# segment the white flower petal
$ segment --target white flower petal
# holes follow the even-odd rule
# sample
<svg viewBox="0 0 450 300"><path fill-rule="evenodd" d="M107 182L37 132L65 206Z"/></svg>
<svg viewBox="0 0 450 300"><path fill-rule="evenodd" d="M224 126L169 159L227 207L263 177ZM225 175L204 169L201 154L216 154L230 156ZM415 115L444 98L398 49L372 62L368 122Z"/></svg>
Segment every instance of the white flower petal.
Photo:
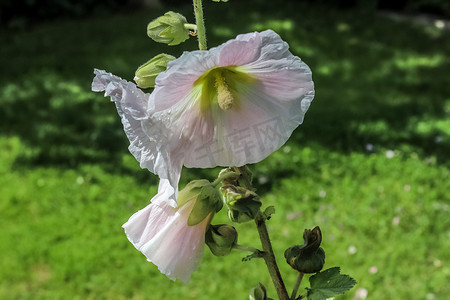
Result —
<svg viewBox="0 0 450 300"><path fill-rule="evenodd" d="M171 187L164 190L170 195L171 205L176 206L175 198L178 187L178 183L183 163L183 157L179 156L171 147L176 147L167 142L167 130L162 123L149 117L147 113L148 109L147 105L149 96L136 87L136 85L104 71L100 70L94 70L95 75L92 85L92 91L105 91L105 96L111 96L111 101L115 102L117 110L122 122L126 134L130 142L129 150L140 163L141 168L146 168L163 179L167 179Z"/></svg>
<svg viewBox="0 0 450 300"><path fill-rule="evenodd" d="M195 82L204 72L204 71L214 67L218 63L214 54L215 50L212 49L208 51L199 50L191 52L185 52L178 58L168 63L167 71L159 74L155 81L156 85L155 89L150 98L150 108L152 112L157 112L168 109L183 99L191 90Z"/></svg>
<svg viewBox="0 0 450 300"><path fill-rule="evenodd" d="M152 200L151 204L134 214L123 226L128 238L133 245L146 256L149 261L155 264L162 273L172 280L178 279L185 283L188 283L192 272L197 268L200 263L203 253L205 232L210 220L209 216L200 223L193 226L188 226L187 221L194 205L196 201L191 201L182 206L178 209L171 207L164 199L165 192L162 189Z"/></svg>
<svg viewBox="0 0 450 300"><path fill-rule="evenodd" d="M219 66L243 65L251 62L258 58L260 54L261 42L261 36L257 33L249 33L251 34L239 35L235 40L231 40L224 44L218 47L219 55Z"/></svg>
<svg viewBox="0 0 450 300"><path fill-rule="evenodd" d="M282 58L289 57L287 56L292 55L289 51L289 44L282 40L280 36L272 30L267 30L260 33L262 41L262 46L260 52L261 54L259 58L260 61L274 60L278 60Z"/></svg>
<svg viewBox="0 0 450 300"><path fill-rule="evenodd" d="M262 84L265 92L280 101L286 100L290 100L307 96L312 100L314 96L314 85L311 76L311 72L308 66L300 62L296 64L288 63L284 66L277 66L274 64L268 65L269 67L263 71L257 71L250 69L249 73L258 78Z"/></svg>
<svg viewBox="0 0 450 300"><path fill-rule="evenodd" d="M190 167L213 167L218 165L225 166L239 166L260 161L281 147L287 140L293 131L302 121L312 97L306 97L301 101L297 99L289 101L277 102L271 95L267 95L258 85L241 91L241 106L237 109L230 112L217 109L213 112L214 128L214 135L206 144L204 141L193 144L197 146L185 152L185 166ZM190 120L181 117L182 123L187 124Z"/></svg>
<svg viewBox="0 0 450 300"><path fill-rule="evenodd" d="M262 46L259 58L250 63L245 66L251 74L258 78L262 83L266 93L280 100L300 98L307 94L312 101L314 95L314 87L312 79L312 74L310 68L299 58L288 51L289 46L272 30L268 30L261 33L262 41Z"/></svg>
<svg viewBox="0 0 450 300"><path fill-rule="evenodd" d="M305 114L314 96L314 88L309 67L298 58L290 53L288 45L274 32L269 30L261 33L252 33L240 35L235 39L209 51L195 51L191 53L184 53L181 58L170 63L167 72L160 76L150 101L157 108L151 117L161 120L170 131L170 143L181 145L176 154L184 157L184 165L188 167L207 167L241 165L258 162L283 145L297 126L302 123ZM211 105L208 114L201 110L199 105L202 87L194 84L198 78L215 66L237 66L237 71L248 74L258 80L254 84L236 83L240 86L238 94L240 106L226 111L222 110L216 105ZM187 79L180 84L176 83L184 72ZM180 85L183 86L183 93L178 90Z"/></svg>

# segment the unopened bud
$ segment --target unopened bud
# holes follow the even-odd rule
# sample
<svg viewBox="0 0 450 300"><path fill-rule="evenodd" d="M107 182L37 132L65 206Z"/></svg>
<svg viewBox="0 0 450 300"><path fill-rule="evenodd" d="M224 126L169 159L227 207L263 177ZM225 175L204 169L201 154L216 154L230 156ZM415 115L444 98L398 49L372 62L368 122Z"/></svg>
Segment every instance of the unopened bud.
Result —
<svg viewBox="0 0 450 300"><path fill-rule="evenodd" d="M138 87L143 88L155 87L155 80L158 75L162 72L166 71L167 67L167 64L176 58L172 56L167 54L161 53L163 54L159 54L141 66L136 70L134 79Z"/></svg>
<svg viewBox="0 0 450 300"><path fill-rule="evenodd" d="M267 296L266 289L260 282L258 285L259 286L254 287L250 292L249 296L249 300L268 300Z"/></svg>
<svg viewBox="0 0 450 300"><path fill-rule="evenodd" d="M297 271L305 273L314 273L318 272L322 269L325 262L325 252L320 246L322 239L322 235L319 227L317 226L311 230L305 229L303 234L304 244L302 245L297 245L289 248L285 251L284 255L288 264Z"/></svg>
<svg viewBox="0 0 450 300"><path fill-rule="evenodd" d="M195 203L191 213L188 219L188 225L191 226L198 224L204 220L208 215L213 214L217 212L222 208L223 204L221 200L220 194L216 187L207 180L194 180L187 184L185 188L180 191L177 198L178 206L181 206L191 201L195 201Z"/></svg>
<svg viewBox="0 0 450 300"><path fill-rule="evenodd" d="M170 11L150 22L147 27L147 35L155 41L161 43L165 43L169 45L175 45L179 44L183 42L189 38L189 30L185 26L187 22L186 18L180 14Z"/></svg>
<svg viewBox="0 0 450 300"><path fill-rule="evenodd" d="M208 246L213 254L217 256L224 256L229 254L237 243L238 235L236 229L232 226L224 224L219 225L213 225L209 226L205 236L205 241Z"/></svg>
<svg viewBox="0 0 450 300"><path fill-rule="evenodd" d="M229 218L234 222L241 223L254 219L259 211L261 206L261 202L259 196L254 192L245 188L238 186L228 185L224 185L221 189L222 196L227 207L229 211L228 214Z"/></svg>

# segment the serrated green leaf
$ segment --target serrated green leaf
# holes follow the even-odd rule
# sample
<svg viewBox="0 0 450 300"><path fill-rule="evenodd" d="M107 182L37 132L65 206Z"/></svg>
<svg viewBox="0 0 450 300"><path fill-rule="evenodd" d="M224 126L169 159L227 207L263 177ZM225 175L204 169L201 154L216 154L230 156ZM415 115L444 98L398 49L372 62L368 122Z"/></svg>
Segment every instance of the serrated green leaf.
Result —
<svg viewBox="0 0 450 300"><path fill-rule="evenodd" d="M324 300L333 297L338 294L342 294L351 289L357 282L350 276L344 274L340 274L340 267L334 267L318 273L309 278L311 288L308 289L307 296L308 300Z"/></svg>

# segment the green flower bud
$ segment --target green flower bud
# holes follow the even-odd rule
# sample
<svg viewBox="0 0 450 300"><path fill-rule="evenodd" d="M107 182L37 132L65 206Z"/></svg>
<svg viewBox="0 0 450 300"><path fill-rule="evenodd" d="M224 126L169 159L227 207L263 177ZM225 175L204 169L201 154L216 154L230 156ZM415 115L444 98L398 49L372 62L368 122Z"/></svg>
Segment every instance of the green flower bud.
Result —
<svg viewBox="0 0 450 300"><path fill-rule="evenodd" d="M268 300L267 296L266 289L260 282L258 285L259 286L254 287L250 292L249 296L249 300Z"/></svg>
<svg viewBox="0 0 450 300"><path fill-rule="evenodd" d="M147 27L147 35L155 41L161 43L165 43L169 45L177 45L183 42L189 38L189 30L185 26L187 22L186 18L180 14L170 11L150 22Z"/></svg>
<svg viewBox="0 0 450 300"><path fill-rule="evenodd" d="M161 53L163 54L159 54L141 66L136 70L134 80L139 88L147 88L155 86L155 80L159 73L166 71L168 63L176 58L172 56L167 54Z"/></svg>
<svg viewBox="0 0 450 300"><path fill-rule="evenodd" d="M252 191L245 188L238 186L230 185L226 185L221 188L222 197L226 205L227 205L229 218L234 222L241 223L246 222L255 218L260 209L261 205L260 199L258 195Z"/></svg>
<svg viewBox="0 0 450 300"><path fill-rule="evenodd" d="M284 255L288 264L297 271L305 273L314 273L318 272L322 269L325 262L325 252L320 246L322 239L322 235L319 227L317 226L311 230L305 229L303 234L304 244L302 245L297 245L289 248L285 251Z"/></svg>
<svg viewBox="0 0 450 300"><path fill-rule="evenodd" d="M205 241L208 246L213 254L217 256L224 256L229 254L237 242L238 236L236 229L232 226L224 224L219 225L213 225L209 226L205 236Z"/></svg>
<svg viewBox="0 0 450 300"><path fill-rule="evenodd" d="M178 194L177 201L180 207L190 201L195 201L195 203L191 213L188 219L188 225L191 226L198 224L203 221L206 217L212 213L216 213L222 208L223 204L221 200L220 194L216 187L207 180L194 180L187 184L185 188L181 190Z"/></svg>

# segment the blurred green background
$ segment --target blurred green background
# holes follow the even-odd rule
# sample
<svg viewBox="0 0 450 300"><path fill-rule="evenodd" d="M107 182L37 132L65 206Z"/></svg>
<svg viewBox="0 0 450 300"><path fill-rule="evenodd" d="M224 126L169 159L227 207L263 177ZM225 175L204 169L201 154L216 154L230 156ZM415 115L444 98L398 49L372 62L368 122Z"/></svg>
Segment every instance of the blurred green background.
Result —
<svg viewBox="0 0 450 300"><path fill-rule="evenodd" d="M448 1L399 1L395 6L386 1L236 1L217 3L204 0L209 47L216 46L238 34L271 28L289 42L292 52L300 57L312 68L317 94L304 121L285 146L262 162L253 166L256 186L266 205L275 205L276 213L268 224L275 250L288 290L292 289L297 274L284 262L283 251L293 244L302 244L302 230L320 225L324 238L323 246L327 254L326 268L338 265L358 281L358 285L340 299L363 299L361 291L367 291L367 299L450 299L450 162L450 30L445 18L449 15ZM170 9L181 12L193 23L192 4L188 1L166 1L160 6L138 7L137 0L124 6L118 1L11 1L0 3L0 226L0 299L247 299L250 288L261 282L268 288L270 296L276 296L262 260L240 262L245 252L235 252L224 258L214 257L206 247L201 267L193 274L190 285L169 281L129 243L120 226L136 211L144 207L156 192L157 177L140 168L127 149L128 143L113 104L101 94L89 91L94 68L104 69L130 81L138 66L162 51L179 57L183 50L197 49L195 38L175 48L155 43L146 37L146 23ZM240 243L260 247L254 224L250 223L238 225ZM193 179L213 179L219 170L184 169L182 185ZM221 210L212 223L227 222L226 212ZM434 13L430 16L412 17L422 13Z"/></svg>

